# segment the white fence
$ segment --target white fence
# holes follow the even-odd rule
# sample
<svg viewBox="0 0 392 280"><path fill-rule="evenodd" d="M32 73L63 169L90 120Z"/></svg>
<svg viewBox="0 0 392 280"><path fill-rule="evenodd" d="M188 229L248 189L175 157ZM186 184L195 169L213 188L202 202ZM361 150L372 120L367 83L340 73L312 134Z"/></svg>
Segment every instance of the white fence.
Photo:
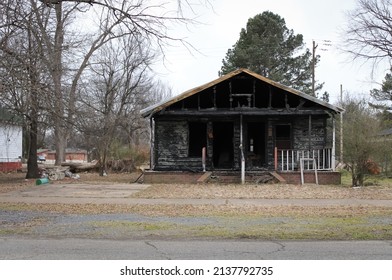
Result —
<svg viewBox="0 0 392 280"><path fill-rule="evenodd" d="M332 156L333 158L332 149L330 148L324 148L326 149L307 150L279 149L275 149L275 169L283 171L300 171L300 159L315 159L313 160L306 160L303 165L304 170L334 170L333 161Z"/></svg>

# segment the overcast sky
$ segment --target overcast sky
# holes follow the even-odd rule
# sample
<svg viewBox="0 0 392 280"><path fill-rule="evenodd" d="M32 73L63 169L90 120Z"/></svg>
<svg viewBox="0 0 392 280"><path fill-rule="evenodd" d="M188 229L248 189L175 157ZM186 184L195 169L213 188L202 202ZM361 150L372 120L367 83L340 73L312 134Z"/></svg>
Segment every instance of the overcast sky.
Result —
<svg viewBox="0 0 392 280"><path fill-rule="evenodd" d="M238 40L241 28L245 28L248 19L265 11L270 11L279 15L285 19L287 28L294 30L294 34L302 34L307 48L311 49L313 39L318 45L316 53L321 56L321 60L316 70L316 81L325 82L323 90L330 93L330 102L334 103L340 95L340 84L343 84L343 91L362 96L367 95L370 89L378 87L375 82L381 82L385 74L385 69L380 69L372 81L370 67L361 63L353 63L346 54L342 53L338 48L342 41L342 29L347 22L345 13L354 8L356 0L275 0L271 1L259 0L210 0L213 9L204 6L197 9L198 19L202 24L190 26L189 28L178 28L172 31L171 35L185 37L200 53L194 52L190 53L185 47L178 46L167 49L165 66L161 63L157 63L156 68L161 79L171 86L175 95L218 78L218 72L227 51ZM324 40L330 40L333 46L324 46Z"/></svg>

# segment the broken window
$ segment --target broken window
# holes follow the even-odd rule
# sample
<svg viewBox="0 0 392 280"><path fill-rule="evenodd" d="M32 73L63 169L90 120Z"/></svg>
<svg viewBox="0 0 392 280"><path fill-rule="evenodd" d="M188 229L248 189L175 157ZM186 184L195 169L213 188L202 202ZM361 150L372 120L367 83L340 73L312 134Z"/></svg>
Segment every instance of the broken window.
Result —
<svg viewBox="0 0 392 280"><path fill-rule="evenodd" d="M206 123L196 122L189 122L189 157L201 157L202 155L202 148L207 146L207 141Z"/></svg>

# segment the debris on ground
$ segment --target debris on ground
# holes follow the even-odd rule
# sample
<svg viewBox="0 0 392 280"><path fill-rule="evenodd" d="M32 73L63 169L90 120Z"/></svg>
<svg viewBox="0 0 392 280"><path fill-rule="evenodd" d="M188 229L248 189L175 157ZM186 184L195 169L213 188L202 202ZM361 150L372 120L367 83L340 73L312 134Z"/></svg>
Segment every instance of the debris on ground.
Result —
<svg viewBox="0 0 392 280"><path fill-rule="evenodd" d="M67 166L67 168L54 167L56 168L44 168L40 170L40 178L47 178L52 181L62 180L66 177L68 177L74 179L80 179L80 175L72 173Z"/></svg>

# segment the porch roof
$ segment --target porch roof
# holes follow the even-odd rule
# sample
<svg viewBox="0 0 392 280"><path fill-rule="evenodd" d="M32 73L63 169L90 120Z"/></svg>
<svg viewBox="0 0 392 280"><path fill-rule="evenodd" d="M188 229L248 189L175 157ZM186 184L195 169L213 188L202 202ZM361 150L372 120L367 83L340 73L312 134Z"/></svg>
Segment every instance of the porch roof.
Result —
<svg viewBox="0 0 392 280"><path fill-rule="evenodd" d="M142 117L148 117L162 110L175 103L184 99L216 85L233 77L242 73L246 73L251 76L270 85L283 90L291 94L293 94L322 106L327 109L336 113L340 113L344 111L344 109L326 102L302 92L289 87L269 79L254 72L247 69L242 68L231 72L210 82L200 86L194 88L184 92L176 96L160 102L141 110Z"/></svg>

